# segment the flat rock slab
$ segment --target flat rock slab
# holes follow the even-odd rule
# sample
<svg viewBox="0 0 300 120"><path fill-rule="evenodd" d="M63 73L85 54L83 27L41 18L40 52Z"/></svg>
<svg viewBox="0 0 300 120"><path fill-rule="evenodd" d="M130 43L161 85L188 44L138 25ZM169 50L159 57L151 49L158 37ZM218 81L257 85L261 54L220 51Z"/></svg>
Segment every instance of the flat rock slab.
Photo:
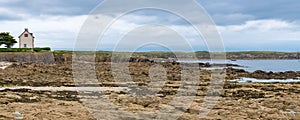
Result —
<svg viewBox="0 0 300 120"><path fill-rule="evenodd" d="M123 91L127 91L130 89L126 87L37 87L23 86L19 86L17 87L6 87L0 88L1 91L7 89L13 90L24 89L28 89L36 91L70 91L87 92L94 92L111 91L119 92Z"/></svg>

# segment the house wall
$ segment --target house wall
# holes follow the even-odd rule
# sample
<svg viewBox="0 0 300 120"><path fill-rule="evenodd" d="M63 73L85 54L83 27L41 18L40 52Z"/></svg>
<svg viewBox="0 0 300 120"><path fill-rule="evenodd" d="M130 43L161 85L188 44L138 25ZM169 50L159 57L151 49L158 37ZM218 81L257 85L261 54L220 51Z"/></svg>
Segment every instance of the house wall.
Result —
<svg viewBox="0 0 300 120"><path fill-rule="evenodd" d="M32 35L27 31L25 31L24 34L21 35L19 39L19 47L22 48L34 48L34 44L33 39L34 39ZM25 37L25 34L28 34L28 37ZM26 44L26 47L23 45Z"/></svg>

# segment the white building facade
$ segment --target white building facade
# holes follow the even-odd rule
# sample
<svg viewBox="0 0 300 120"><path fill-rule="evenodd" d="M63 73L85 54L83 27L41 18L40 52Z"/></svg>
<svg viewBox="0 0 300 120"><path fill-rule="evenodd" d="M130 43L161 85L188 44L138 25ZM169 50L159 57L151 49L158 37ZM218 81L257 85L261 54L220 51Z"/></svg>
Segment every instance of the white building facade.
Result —
<svg viewBox="0 0 300 120"><path fill-rule="evenodd" d="M35 36L34 38L33 33L30 33L28 30L28 28L25 28L24 32L19 36L19 48L34 48L34 40Z"/></svg>

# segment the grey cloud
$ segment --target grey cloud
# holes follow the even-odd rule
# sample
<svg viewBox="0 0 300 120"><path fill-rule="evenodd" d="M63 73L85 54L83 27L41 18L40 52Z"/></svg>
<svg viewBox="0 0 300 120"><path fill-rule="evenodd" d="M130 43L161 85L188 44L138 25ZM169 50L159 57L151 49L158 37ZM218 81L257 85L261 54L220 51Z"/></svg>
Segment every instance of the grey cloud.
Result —
<svg viewBox="0 0 300 120"><path fill-rule="evenodd" d="M216 22L218 25L239 24L243 23L245 20L260 19L281 19L289 21L294 21L300 19L299 12L300 14L300 5L298 0L238 0L240 1L234 0L197 0L208 12ZM100 4L104 0L40 0L25 0L27 1L19 0L11 0L7 1L0 1L0 7L16 13L14 15L18 16L18 14L27 14L32 17L42 15L65 15L69 16L78 15L88 14L95 7ZM1 15L0 20L11 20L20 19L20 17L13 17L9 15ZM187 1L187 4L177 3L172 3L175 7L179 9L183 7L188 8L189 5ZM253 16L253 18L239 18L235 19L235 17L230 15L237 15L237 14ZM125 6L131 6L131 4L126 2L122 0L122 2L117 2L113 4L116 4ZM152 1L146 1L140 2L136 2L139 4L150 4ZM160 17L161 15L156 13L155 15ZM144 13L144 15L149 15L149 13ZM221 18L225 17L225 21ZM112 7L111 10L116 9ZM143 14L142 12L138 14ZM161 16L164 17L163 14ZM192 15L192 9L191 12Z"/></svg>
<svg viewBox="0 0 300 120"><path fill-rule="evenodd" d="M96 6L103 1L101 0L50 0L28 0L24 1L18 0L13 0L9 2L1 2L0 7L3 9L14 12L13 16L14 15L17 16L22 14L23 15L25 14L31 17L34 17L42 15L53 15L72 16L88 14L95 6ZM0 20L12 19L11 18L10 16L2 16L4 17L0 17Z"/></svg>
<svg viewBox="0 0 300 120"><path fill-rule="evenodd" d="M241 24L244 22L243 19L237 19L235 20L233 19L227 22L224 22L222 18L216 17L217 15L228 16L228 17L233 14L241 14L254 16L256 20L263 19L279 19L289 21L299 21L300 17L299 15L300 11L300 5L298 0L221 0L223 1L217 0L198 0L208 12L210 14L214 17L213 18L218 25L224 25Z"/></svg>
<svg viewBox="0 0 300 120"><path fill-rule="evenodd" d="M11 20L19 20L24 19L20 16L12 15L5 14L1 14L0 12L0 20L6 20L4 21Z"/></svg>

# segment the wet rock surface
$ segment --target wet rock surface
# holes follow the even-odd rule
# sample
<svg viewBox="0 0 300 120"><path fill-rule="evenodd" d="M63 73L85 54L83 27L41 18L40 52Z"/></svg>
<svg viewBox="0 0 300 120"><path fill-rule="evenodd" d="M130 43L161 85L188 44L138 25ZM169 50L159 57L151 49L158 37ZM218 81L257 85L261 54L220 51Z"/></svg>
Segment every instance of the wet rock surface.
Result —
<svg viewBox="0 0 300 120"><path fill-rule="evenodd" d="M207 116L200 119L295 119L300 118L300 102L300 83L247 83L247 84L225 81L223 90L219 92L212 91L207 94L211 80L211 74L213 71L200 70L199 79L199 83L195 85L181 82L181 72L180 64L176 63L158 63L147 61L145 62L131 62L128 67L129 71L128 76L129 74L134 82L122 81L115 81L110 62L100 62L96 63L96 71L97 83L76 83L82 86L120 87L135 88L131 86L149 88L144 90L151 94L142 94L142 96L137 96L128 92L115 92L111 91L99 92L86 92L80 93L68 91L35 91L27 89L12 90L6 89L0 91L0 119L14 119L15 117L12 113L17 111L24 115L24 119L84 119L95 119L95 117L100 117L104 113L108 116L102 116L102 119L141 119L146 118L159 119L150 113L159 110L163 105L167 108L173 108L179 111L184 111L183 115L178 119L187 120L195 120L199 119L199 113L206 96L211 96L220 95L218 102L209 112ZM0 70L0 85L5 87L12 86L75 86L71 63L52 63L48 64L40 63L29 64L21 63L15 63L4 70ZM258 71L251 73L242 70L232 69L227 69L226 78L227 80L240 77L269 78L282 78L280 79L299 77L299 72L270 73L270 72ZM157 64L164 67L166 72L166 79L163 86L150 86L151 80L149 71L154 64ZM179 91L188 88L196 88L196 92L189 91L181 97L183 101L188 97L195 96L195 98L186 111L181 107L176 107L168 104L177 96L175 96ZM104 109L108 102L115 106L117 108L111 109ZM109 100L106 102L97 102L98 98ZM125 111L124 114L118 113L124 116L118 116L117 110ZM179 87L184 83L186 88ZM133 116L126 116L126 114L133 114ZM110 113L116 113L114 116Z"/></svg>
<svg viewBox="0 0 300 120"><path fill-rule="evenodd" d="M81 119L94 119L82 105L79 101L77 96L77 92L61 91L57 92L43 91L34 91L26 89L12 90L7 89L0 91L0 119L16 119L17 116L12 113L18 112L22 118L26 120L39 119Z"/></svg>
<svg viewBox="0 0 300 120"><path fill-rule="evenodd" d="M227 71L227 79L234 79L244 77L250 78L263 79L283 79L281 80L290 79L298 79L300 76L300 72L293 71L279 72L271 72L273 71L268 72L259 70L252 72L248 72L242 69L238 69L228 68Z"/></svg>

